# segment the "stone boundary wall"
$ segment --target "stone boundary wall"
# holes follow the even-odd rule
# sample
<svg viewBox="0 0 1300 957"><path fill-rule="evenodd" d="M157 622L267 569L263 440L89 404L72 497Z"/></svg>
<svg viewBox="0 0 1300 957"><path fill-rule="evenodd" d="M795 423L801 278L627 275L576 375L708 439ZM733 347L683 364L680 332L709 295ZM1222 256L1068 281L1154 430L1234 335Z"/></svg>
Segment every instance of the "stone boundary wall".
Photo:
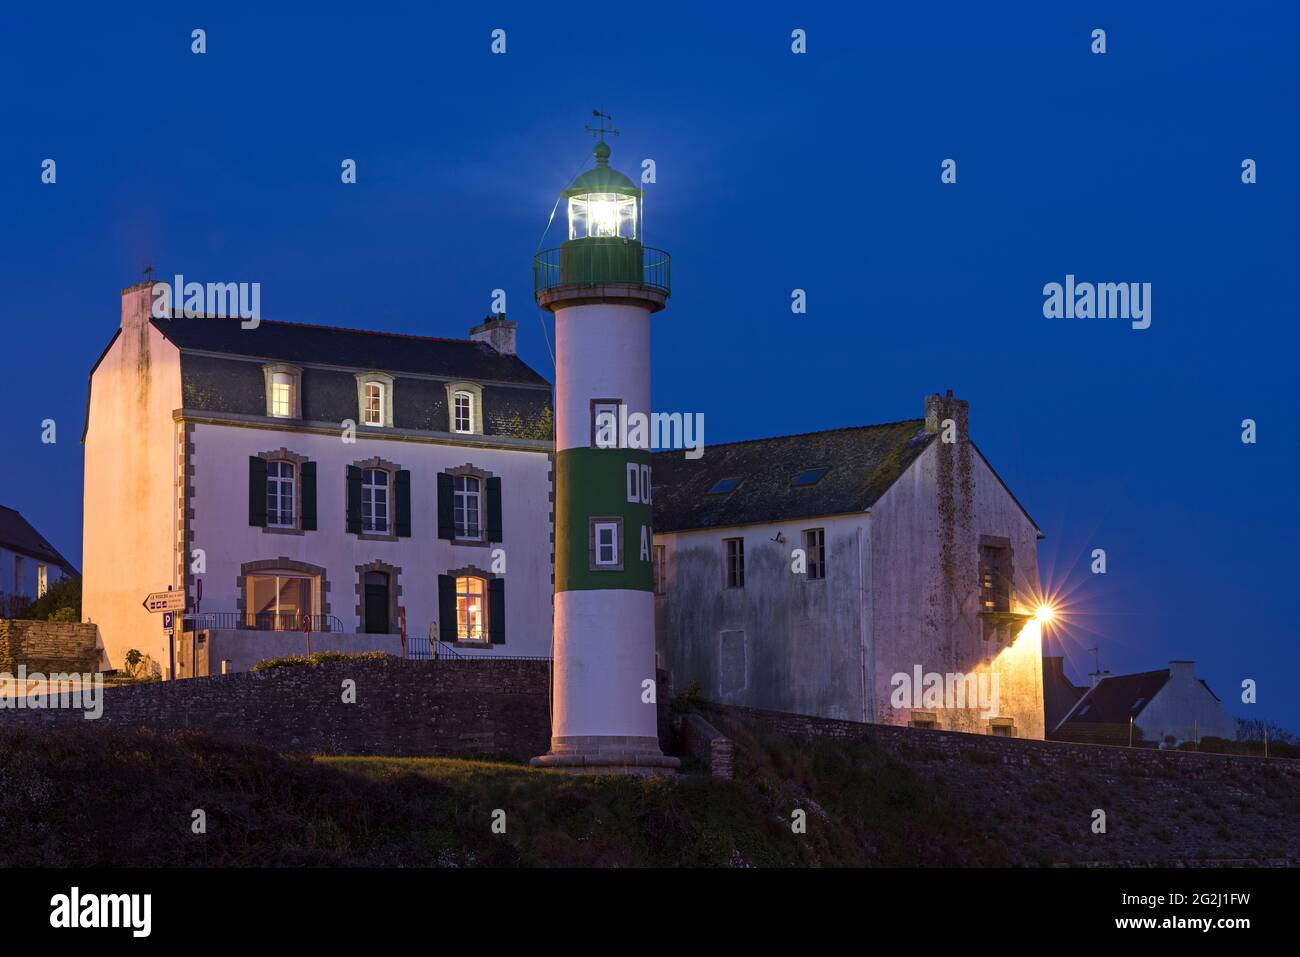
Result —
<svg viewBox="0 0 1300 957"><path fill-rule="evenodd" d="M728 779L733 778L734 752L734 743L710 724L697 712L685 716L681 722L680 739L684 751L702 763L713 777Z"/></svg>
<svg viewBox="0 0 1300 957"><path fill-rule="evenodd" d="M382 660L331 662L314 666L296 666L202 678L104 688L103 717L87 722L80 710L0 710L0 721L11 724L73 720L94 727L142 727L157 730L190 730L265 745L281 751L349 755L494 757L523 761L548 751L550 732L550 661L498 659L415 661L393 658ZM343 703L343 682L355 681L355 704Z"/></svg>
<svg viewBox="0 0 1300 957"><path fill-rule="evenodd" d="M734 717L775 734L808 738L869 738L894 757L914 757L918 751L953 758L973 758L980 761L1027 765L1031 764L1080 766L1103 771L1130 770L1146 774L1157 768L1173 773L1194 776L1205 769L1219 773L1228 768L1245 775L1266 768L1300 779L1300 761L1276 758L1126 747L1031 739L1023 739L887 725L870 724L709 703L705 707L706 716Z"/></svg>
<svg viewBox="0 0 1300 957"><path fill-rule="evenodd" d="M97 625L75 622L58 622L16 619L2 619L0 623L0 672L16 673L19 665L25 665L28 672L95 672L100 670L100 653L97 647Z"/></svg>

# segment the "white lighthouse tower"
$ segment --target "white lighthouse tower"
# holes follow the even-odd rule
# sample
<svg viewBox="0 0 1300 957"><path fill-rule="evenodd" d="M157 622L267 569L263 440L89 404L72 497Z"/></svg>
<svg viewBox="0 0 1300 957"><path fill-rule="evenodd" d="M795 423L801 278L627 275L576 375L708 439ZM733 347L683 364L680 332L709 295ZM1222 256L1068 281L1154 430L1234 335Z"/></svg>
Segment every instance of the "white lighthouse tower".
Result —
<svg viewBox="0 0 1300 957"><path fill-rule="evenodd" d="M650 414L650 316L664 308L669 295L669 256L641 245L639 233L641 190L627 177L610 167L602 114L593 168L582 174L561 194L567 201L568 239L561 247L538 254L533 267L537 303L554 314L556 331L555 633L551 752L532 760L536 766L600 772L655 773L678 767L678 759L663 755L658 742L654 683L656 678L649 447L629 447L622 425L633 413Z"/></svg>

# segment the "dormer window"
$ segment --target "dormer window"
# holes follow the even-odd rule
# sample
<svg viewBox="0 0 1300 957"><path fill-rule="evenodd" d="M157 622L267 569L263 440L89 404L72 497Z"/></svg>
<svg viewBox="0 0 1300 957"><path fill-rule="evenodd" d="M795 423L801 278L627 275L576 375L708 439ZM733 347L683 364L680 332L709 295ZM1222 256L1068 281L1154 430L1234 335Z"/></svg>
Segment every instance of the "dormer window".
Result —
<svg viewBox="0 0 1300 957"><path fill-rule="evenodd" d="M357 375L359 414L359 421L363 426L382 428L393 426L393 378L385 373L371 372Z"/></svg>
<svg viewBox="0 0 1300 957"><path fill-rule="evenodd" d="M285 364L276 364L264 366L267 416L279 418L301 418L301 371L298 367Z"/></svg>
<svg viewBox="0 0 1300 957"><path fill-rule="evenodd" d="M449 431L461 434L483 434L482 389L476 384L465 382L455 382L447 385L448 403Z"/></svg>
<svg viewBox="0 0 1300 957"><path fill-rule="evenodd" d="M463 391L454 392L453 431L467 433L473 433L473 401L470 393Z"/></svg>

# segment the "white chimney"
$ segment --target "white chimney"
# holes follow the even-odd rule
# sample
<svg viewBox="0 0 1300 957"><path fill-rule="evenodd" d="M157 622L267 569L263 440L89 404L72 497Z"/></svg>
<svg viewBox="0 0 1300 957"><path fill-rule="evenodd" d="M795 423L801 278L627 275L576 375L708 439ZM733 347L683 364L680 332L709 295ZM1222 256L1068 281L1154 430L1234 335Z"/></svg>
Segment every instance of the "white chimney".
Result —
<svg viewBox="0 0 1300 957"><path fill-rule="evenodd" d="M1171 660L1169 663L1169 674L1171 680L1195 680L1194 669L1194 661L1190 660Z"/></svg>
<svg viewBox="0 0 1300 957"><path fill-rule="evenodd" d="M486 317L485 321L470 330L470 340L485 342L501 355L516 355L516 323L506 319L505 313Z"/></svg>

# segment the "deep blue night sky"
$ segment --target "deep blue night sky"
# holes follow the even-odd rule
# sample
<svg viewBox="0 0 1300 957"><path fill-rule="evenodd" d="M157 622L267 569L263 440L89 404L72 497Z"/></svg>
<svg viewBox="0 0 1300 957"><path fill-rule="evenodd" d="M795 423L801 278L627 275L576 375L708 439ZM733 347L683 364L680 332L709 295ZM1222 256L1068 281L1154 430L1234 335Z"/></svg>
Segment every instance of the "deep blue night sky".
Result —
<svg viewBox="0 0 1300 957"><path fill-rule="evenodd" d="M0 41L0 272L6 329L0 364L0 503L18 508L74 562L79 562L86 374L118 323L118 292L152 262L162 276L261 282L263 318L460 337L488 311L491 289L505 287L524 358L549 377L552 371L531 289L530 260L557 194L585 162L591 107L614 114L613 164L634 176L646 156L658 165L646 202L646 241L673 253L673 301L654 326L654 407L705 413L707 442L920 417L924 393L951 389L971 402L972 436L1047 535L1039 555L1045 584L1072 591L1065 651L1078 680L1092 668L1092 645L1117 674L1188 657L1235 713L1300 727L1300 637L1296 599L1297 368L1300 231L1298 18L1293 4L1110 4L922 5L808 13L804 4L606 4L574 14L557 4L409 6L397 13L355 4L293 16L161 3L141 13L92 4L8 10ZM1126 322L1044 319L1041 288L1070 272L1081 280L1152 282L1152 328L1134 332ZM1241 680L1260 681L1260 705L1239 704ZM1107 549L1108 575L1088 573L1092 548ZM342 159L358 160L358 185L340 184ZM808 30L808 54L790 53L792 28ZM41 185L40 162L57 159L58 185ZM958 160L958 184L940 184L942 159ZM793 288L808 290L808 315L791 315ZM192 28L207 29L208 53L190 54ZM1089 52L1092 28L1107 29L1108 53ZM1240 422L1257 419L1259 444L1242 444ZM1241 160L1257 160L1259 183L1241 184ZM507 55L489 53L495 27L507 30ZM44 418L57 420L58 443L40 444Z"/></svg>

